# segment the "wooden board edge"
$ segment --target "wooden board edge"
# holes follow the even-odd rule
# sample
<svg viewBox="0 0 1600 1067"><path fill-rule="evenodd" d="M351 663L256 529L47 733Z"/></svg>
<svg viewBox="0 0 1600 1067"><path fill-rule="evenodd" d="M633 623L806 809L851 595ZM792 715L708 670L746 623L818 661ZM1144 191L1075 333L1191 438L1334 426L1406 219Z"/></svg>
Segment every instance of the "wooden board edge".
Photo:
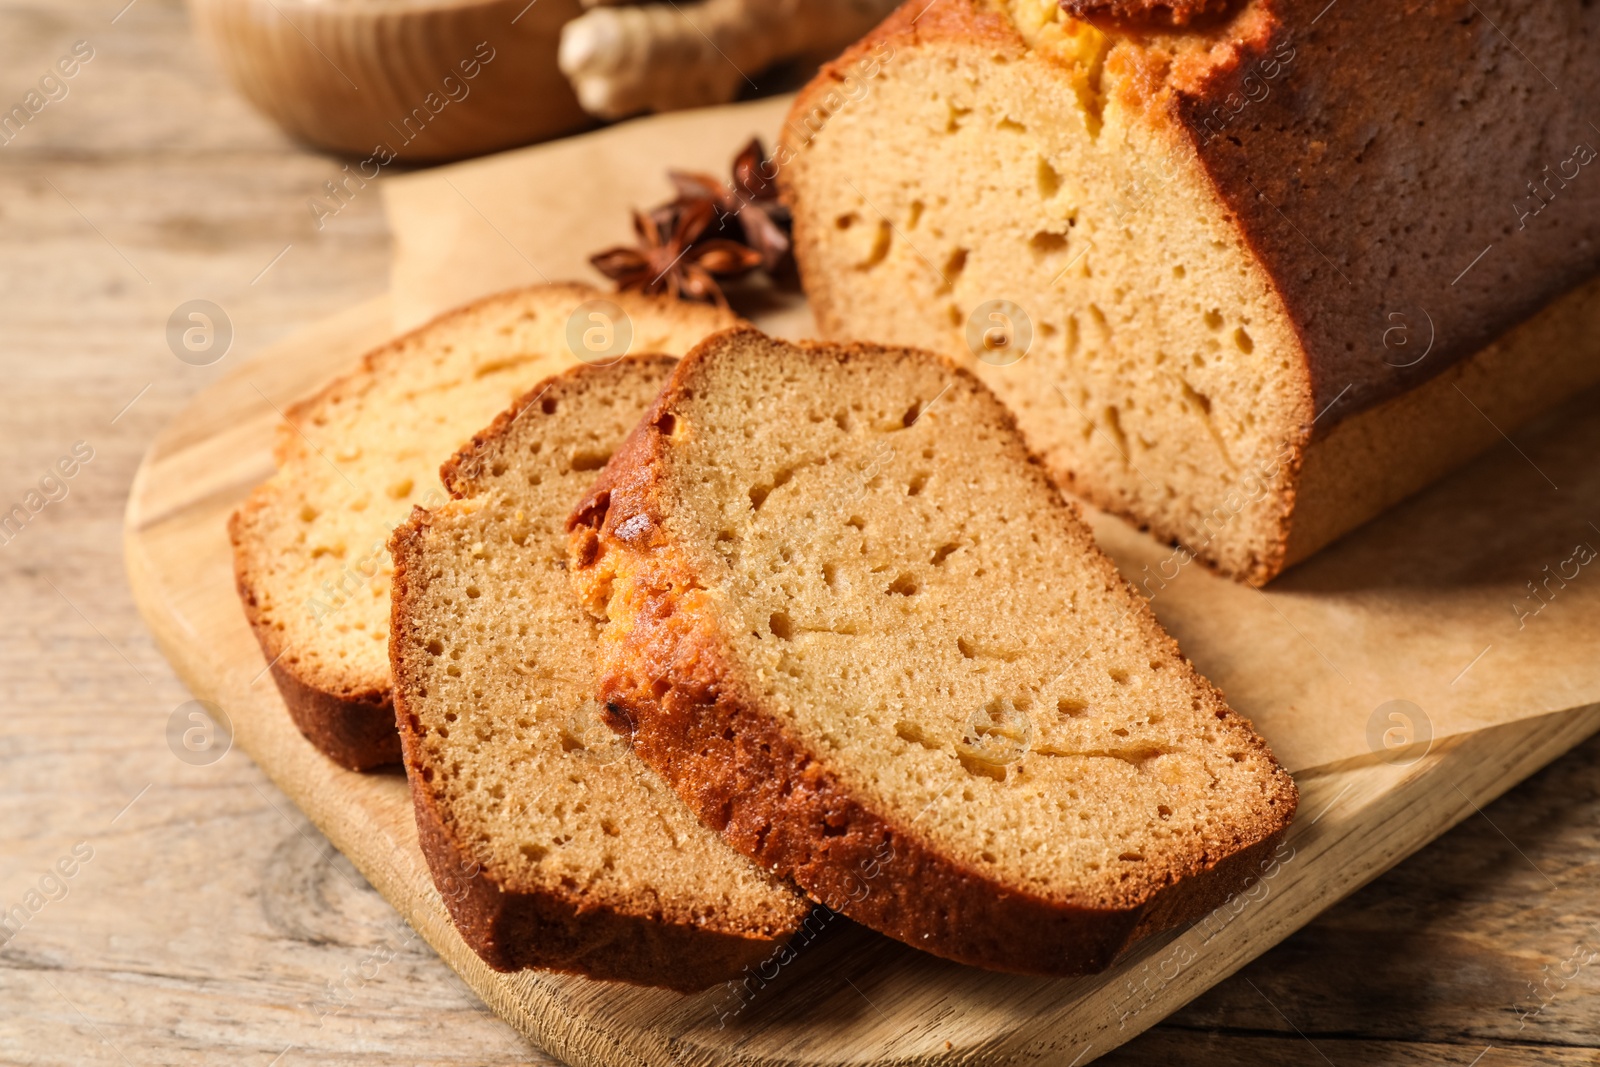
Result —
<svg viewBox="0 0 1600 1067"><path fill-rule="evenodd" d="M1109 1024L1064 1046L1045 1032L1051 1023L1044 1020L1027 1046L1033 1051L1008 1058L1003 1062L1032 1063L1082 1051L1094 1053L1079 1061L1081 1065L1122 1045L1232 975L1335 904L1364 887L1533 774L1600 731L1600 705L1590 705L1447 737L1410 767L1398 768L1379 760L1300 774L1303 807L1284 844L1299 853L1321 818L1334 811L1347 791L1363 791L1370 799L1345 820L1359 816L1362 826L1341 828L1339 820L1329 820L1335 844L1348 840L1348 847L1322 849L1329 857L1351 853L1350 862L1324 861L1322 882L1300 897L1268 891L1257 908L1255 936L1233 951L1201 956L1202 965L1161 987L1163 999L1155 1011L1137 1011L1133 1027L1120 1017L1114 1034ZM1164 961L1183 954L1172 947L1184 934L1135 952L1133 963L1159 956ZM1398 782L1388 788L1371 789L1371 785L1398 776Z"/></svg>

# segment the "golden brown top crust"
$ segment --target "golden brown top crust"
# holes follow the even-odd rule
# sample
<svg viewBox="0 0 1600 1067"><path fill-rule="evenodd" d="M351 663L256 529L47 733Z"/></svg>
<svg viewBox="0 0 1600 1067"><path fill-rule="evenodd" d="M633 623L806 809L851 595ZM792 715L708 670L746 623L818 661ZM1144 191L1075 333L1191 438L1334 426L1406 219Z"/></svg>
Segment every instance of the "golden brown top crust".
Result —
<svg viewBox="0 0 1600 1067"><path fill-rule="evenodd" d="M1121 22L1171 26L1186 26L1203 18L1227 13L1230 8L1238 6L1234 0L1060 0L1060 6L1068 15L1085 20L1106 18Z"/></svg>
<svg viewBox="0 0 1600 1067"><path fill-rule="evenodd" d="M1257 59L1268 54L1284 32L1279 12L1270 0L1255 0L1244 4L1228 4L1214 17L1209 16L1187 27L1146 35L1138 41L1144 54L1150 58L1160 57L1167 63L1169 87L1183 94L1208 97L1219 92L1226 94L1233 82Z"/></svg>
<svg viewBox="0 0 1600 1067"><path fill-rule="evenodd" d="M1058 0L1065 15L1091 24L1108 37L1107 65L1123 76L1121 93L1130 107L1154 107L1165 115L1172 91L1200 95L1230 79L1257 57L1268 53L1283 27L1276 0ZM1010 61L1034 52L1049 57L1050 47L1033 47L1014 16L1015 0L908 0L868 35L824 67L799 96L791 118L798 119L820 105L825 109L829 88L856 75L872 55L887 59L895 50L942 42L977 44Z"/></svg>

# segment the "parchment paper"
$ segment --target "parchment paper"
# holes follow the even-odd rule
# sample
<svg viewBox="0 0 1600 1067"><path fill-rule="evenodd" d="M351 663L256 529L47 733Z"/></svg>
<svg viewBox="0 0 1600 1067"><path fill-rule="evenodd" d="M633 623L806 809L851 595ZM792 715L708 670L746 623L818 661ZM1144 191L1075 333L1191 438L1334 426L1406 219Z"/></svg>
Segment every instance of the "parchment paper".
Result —
<svg viewBox="0 0 1600 1067"><path fill-rule="evenodd" d="M1411 759L1435 738L1600 702L1600 401L1600 394L1587 394L1498 446L1461 472L1295 568L1262 592L1222 579L1113 517L1089 512L1097 537L1198 667L1263 734L1289 769L1299 771L1353 758ZM631 239L629 207L648 207L669 197L667 167L725 174L733 153L754 133L771 147L790 100L776 99L639 120L568 140L391 179L383 187L395 244L392 295L402 329L489 291L546 280L603 281L586 263L590 253ZM741 310L775 335L809 336L813 325L802 301L791 298Z"/></svg>

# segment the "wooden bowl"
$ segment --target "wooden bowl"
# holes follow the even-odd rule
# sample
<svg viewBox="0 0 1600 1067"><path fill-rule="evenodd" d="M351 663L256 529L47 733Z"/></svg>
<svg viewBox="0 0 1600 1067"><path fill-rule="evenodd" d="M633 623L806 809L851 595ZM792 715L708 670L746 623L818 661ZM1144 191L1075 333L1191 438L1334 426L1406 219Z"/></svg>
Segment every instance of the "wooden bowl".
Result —
<svg viewBox="0 0 1600 1067"><path fill-rule="evenodd" d="M565 134L591 125L556 62L561 27L582 11L575 0L188 0L198 34L215 49L226 72L243 94L291 135L316 146L374 162L368 170L390 161L439 161L489 152Z"/></svg>

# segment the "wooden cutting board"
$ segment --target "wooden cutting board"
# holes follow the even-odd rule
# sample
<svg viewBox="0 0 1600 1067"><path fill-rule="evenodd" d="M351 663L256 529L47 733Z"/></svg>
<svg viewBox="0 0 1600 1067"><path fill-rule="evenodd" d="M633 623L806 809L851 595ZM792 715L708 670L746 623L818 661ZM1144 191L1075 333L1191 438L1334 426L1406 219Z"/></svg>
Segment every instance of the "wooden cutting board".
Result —
<svg viewBox="0 0 1600 1067"><path fill-rule="evenodd" d="M690 996L538 973L500 975L486 968L456 935L419 851L405 779L399 773L355 774L333 766L297 734L278 696L234 595L225 519L248 490L271 473L270 441L280 410L390 334L391 308L383 299L362 305L260 355L197 397L152 445L131 488L125 527L126 563L135 598L162 648L194 695L225 710L234 739L497 1013L550 1052L582 1067L651 1064L803 1064L1086 1063L1150 1026L1600 727L1600 706L1581 707L1443 739L1408 765L1373 757L1300 772L1301 812L1277 858L1253 887L1200 923L1148 942L1106 974L1074 980L1047 980L986 973L925 956L840 920L785 967L752 980L743 995L726 988Z"/></svg>

